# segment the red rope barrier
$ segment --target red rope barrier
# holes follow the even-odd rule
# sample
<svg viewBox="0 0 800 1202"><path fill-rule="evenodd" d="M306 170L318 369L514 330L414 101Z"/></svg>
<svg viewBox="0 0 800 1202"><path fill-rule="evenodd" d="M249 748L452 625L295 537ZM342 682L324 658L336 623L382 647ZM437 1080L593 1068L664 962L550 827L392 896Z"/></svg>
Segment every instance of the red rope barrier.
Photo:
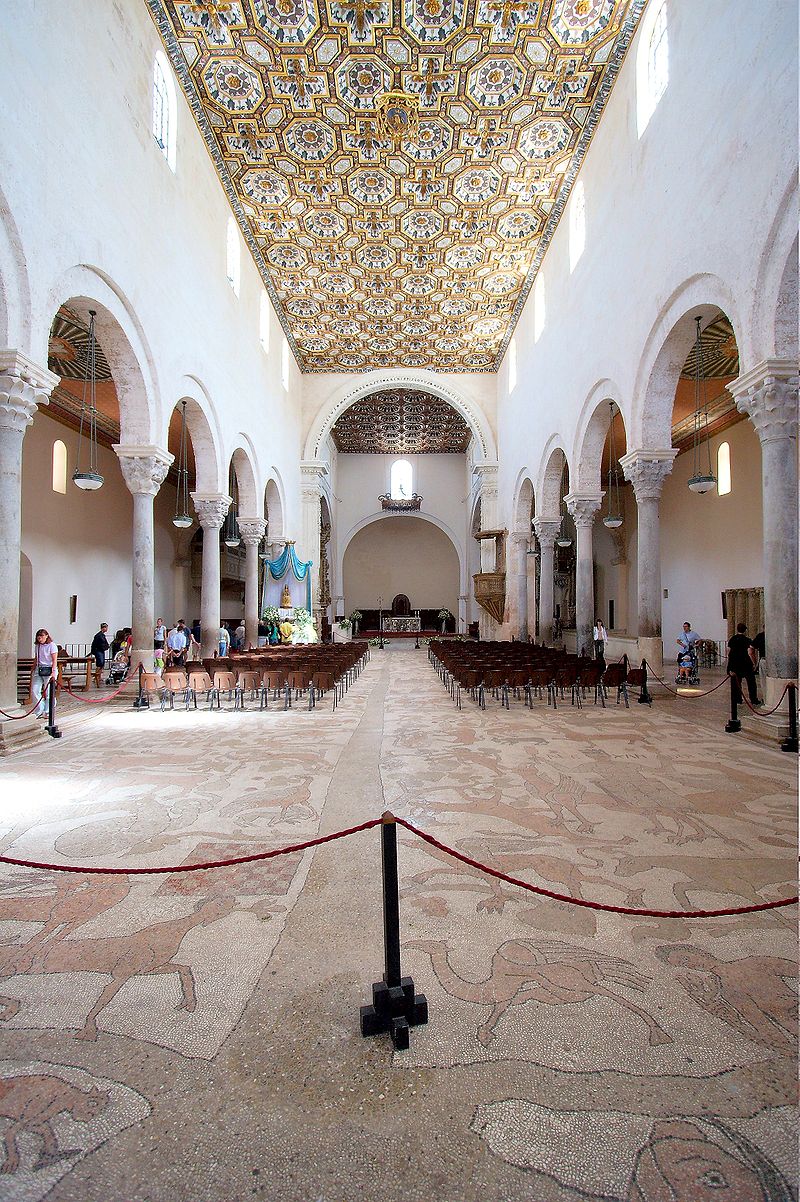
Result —
<svg viewBox="0 0 800 1202"><path fill-rule="evenodd" d="M737 682L742 700L756 717L761 718L767 718L776 712L782 703L789 690L789 685L785 686L784 690L775 706L771 709L767 711L760 711L755 709L748 697L745 697L742 687L742 679L731 674Z"/></svg>
<svg viewBox="0 0 800 1202"><path fill-rule="evenodd" d="M398 817L394 821L439 850L469 866L510 884L515 885L527 891L558 901L598 911L654 918L710 918L750 913L778 908L798 903L797 896L776 901L740 907L714 910L673 911L623 907L576 898L533 885L518 878L511 876L473 859L442 843L405 820Z"/></svg>
<svg viewBox="0 0 800 1202"><path fill-rule="evenodd" d="M698 699L710 695L725 684L728 680L729 676L724 677L716 686L704 692L696 693L684 694L673 688L654 672L648 662L648 673L672 694L682 699Z"/></svg>
<svg viewBox="0 0 800 1202"><path fill-rule="evenodd" d="M35 701L30 709L20 714L12 714L0 708L0 714L10 720L19 720L29 716L38 708L42 700L47 699L49 695L49 690L55 686L52 677L49 677L46 685L42 692L41 698Z"/></svg>
<svg viewBox="0 0 800 1202"><path fill-rule="evenodd" d="M381 824L382 819L374 819L359 825L297 844L264 852L216 861L195 863L184 865L149 868L113 868L65 865L27 860L6 856L0 856L0 862L16 866L45 870L84 874L133 875L155 875L171 873L180 873L226 867L266 860L280 856L301 851L352 835L372 828Z"/></svg>

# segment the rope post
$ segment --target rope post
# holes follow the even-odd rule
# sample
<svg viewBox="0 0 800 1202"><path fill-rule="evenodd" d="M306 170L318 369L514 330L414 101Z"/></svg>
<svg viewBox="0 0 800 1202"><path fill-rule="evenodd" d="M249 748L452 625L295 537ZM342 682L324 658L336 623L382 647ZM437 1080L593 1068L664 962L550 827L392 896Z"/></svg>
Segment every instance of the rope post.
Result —
<svg viewBox="0 0 800 1202"><path fill-rule="evenodd" d="M138 666L138 693L137 698L133 704L133 708L139 709L147 707L144 698L143 684L142 680L144 670L143 663L140 662Z"/></svg>
<svg viewBox="0 0 800 1202"><path fill-rule="evenodd" d="M737 733L741 731L741 722L738 717L739 684L735 675L730 673L731 699L731 711L730 718L724 728L726 733Z"/></svg>
<svg viewBox="0 0 800 1202"><path fill-rule="evenodd" d="M381 829L385 968L382 980L372 984L372 1004L360 1007L360 1027L362 1036L367 1037L389 1031L395 1049L408 1050L410 1027L428 1023L428 1004L424 995L415 993L414 978L401 976L399 913L399 886L397 860L397 827L395 817L388 811L383 814Z"/></svg>
<svg viewBox="0 0 800 1202"><path fill-rule="evenodd" d="M638 702L642 704L652 705L652 697L648 690L647 671L647 666L645 658L641 659L641 669L643 673L643 682L640 691Z"/></svg>
<svg viewBox="0 0 800 1202"><path fill-rule="evenodd" d="M45 728L46 732L53 738L62 738L62 733L55 722L55 678L51 675L48 684L48 719Z"/></svg>
<svg viewBox="0 0 800 1202"><path fill-rule="evenodd" d="M798 753L798 723L797 700L797 685L791 683L787 686L788 698L789 724L788 737L781 744L781 751Z"/></svg>

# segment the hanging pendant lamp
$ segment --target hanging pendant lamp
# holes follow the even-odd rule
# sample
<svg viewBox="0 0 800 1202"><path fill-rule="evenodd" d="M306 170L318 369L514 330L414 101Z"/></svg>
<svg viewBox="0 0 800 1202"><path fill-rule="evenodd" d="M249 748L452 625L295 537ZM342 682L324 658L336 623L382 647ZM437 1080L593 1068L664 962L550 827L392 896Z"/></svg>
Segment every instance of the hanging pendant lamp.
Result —
<svg viewBox="0 0 800 1202"><path fill-rule="evenodd" d="M622 509L620 495L619 470L616 452L614 430L615 407L614 402L609 402L610 413L609 422L609 465L607 487L607 514L602 518L604 526L610 529L617 529L623 524Z"/></svg>
<svg viewBox="0 0 800 1202"><path fill-rule="evenodd" d="M186 401L182 401L181 426L178 468L178 483L175 514L172 520L174 525L179 528L189 528L192 524L192 518L189 512L188 479L188 466L187 459L188 455L186 417Z"/></svg>
<svg viewBox="0 0 800 1202"><path fill-rule="evenodd" d="M237 548L240 544L237 519L238 515L238 482L232 465L229 474L229 491L232 501L225 520L224 542L226 547L233 549Z"/></svg>
<svg viewBox="0 0 800 1202"><path fill-rule="evenodd" d="M704 372L701 327L701 319L698 315L695 319L697 328L695 352L695 405L693 439L693 473L688 482L689 489L694 493L703 494L715 489L717 481L711 465L711 449L708 431L708 412ZM705 455L702 448L705 441Z"/></svg>
<svg viewBox="0 0 800 1202"><path fill-rule="evenodd" d="M96 342L94 326L96 311L90 309L89 340L86 358L86 364L76 466L72 479L76 486L85 491L93 491L98 489L104 484L104 478L98 470L97 420L96 397ZM84 437L88 444L88 464L86 471L81 470L81 465Z"/></svg>

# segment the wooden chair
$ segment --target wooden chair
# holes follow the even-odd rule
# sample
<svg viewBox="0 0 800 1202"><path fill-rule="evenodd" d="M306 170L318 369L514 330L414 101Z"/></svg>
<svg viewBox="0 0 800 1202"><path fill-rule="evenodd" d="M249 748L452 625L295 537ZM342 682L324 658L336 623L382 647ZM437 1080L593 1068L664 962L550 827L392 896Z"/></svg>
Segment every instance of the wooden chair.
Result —
<svg viewBox="0 0 800 1202"><path fill-rule="evenodd" d="M197 706L197 692L206 692L206 699L209 704L209 709L213 709L214 701L216 699L218 709L220 708L219 693L210 674L204 669L189 669L188 694L194 705L195 710Z"/></svg>
<svg viewBox="0 0 800 1202"><path fill-rule="evenodd" d="M252 669L239 671L237 675L237 684L236 689L238 696L237 708L245 709L245 695L249 690L251 701L260 698L262 689L262 676L260 672Z"/></svg>
<svg viewBox="0 0 800 1202"><path fill-rule="evenodd" d="M333 709L336 709L338 692L334 672L329 669L317 669L313 674L309 683L309 709L315 708L317 699L323 697L326 692L333 690Z"/></svg>
<svg viewBox="0 0 800 1202"><path fill-rule="evenodd" d="M182 694L187 708L189 708L189 695L187 674L183 671L176 669L168 669L163 674L162 679L165 690L164 702L168 700L170 709L174 709L174 700L177 695Z"/></svg>
<svg viewBox="0 0 800 1202"><path fill-rule="evenodd" d="M603 674L606 669L604 661L592 661L586 666L581 666L578 670L580 687L584 696L589 688L594 688L594 700L596 705L599 696L602 705L605 709L605 692L603 686Z"/></svg>
<svg viewBox="0 0 800 1202"><path fill-rule="evenodd" d="M238 709L237 686L236 672L226 669L213 671L213 686L217 693L217 699L219 703L222 692L227 692L228 696L228 700L234 700L235 705Z"/></svg>
<svg viewBox="0 0 800 1202"><path fill-rule="evenodd" d="M151 698L155 697L160 704L160 710L164 711L166 699L166 691L164 682L159 674L144 672L141 675L141 681L142 697L145 699L149 708Z"/></svg>
<svg viewBox="0 0 800 1202"><path fill-rule="evenodd" d="M603 676L602 683L602 687L607 690L613 688L617 688L617 705L623 696L626 708L630 708L628 694L625 663L617 663L608 666Z"/></svg>

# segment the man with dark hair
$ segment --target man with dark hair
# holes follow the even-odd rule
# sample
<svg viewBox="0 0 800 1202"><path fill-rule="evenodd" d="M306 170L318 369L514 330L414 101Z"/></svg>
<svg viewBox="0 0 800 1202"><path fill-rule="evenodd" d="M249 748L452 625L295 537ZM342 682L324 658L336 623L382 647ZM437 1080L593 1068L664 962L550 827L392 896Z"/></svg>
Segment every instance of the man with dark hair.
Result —
<svg viewBox="0 0 800 1202"><path fill-rule="evenodd" d="M727 672L737 677L740 683L739 694L739 701L743 700L741 689L741 681L746 680L751 704L756 705L762 704L758 697L753 660L750 653L752 642L746 635L747 625L740 622L737 626L737 632L728 642L729 653L727 667Z"/></svg>
<svg viewBox="0 0 800 1202"><path fill-rule="evenodd" d="M94 660L94 667L93 672L95 687L99 688L101 684L101 675L106 662L106 655L109 649L109 642L107 636L108 624L103 622L94 637L90 649L90 653Z"/></svg>

